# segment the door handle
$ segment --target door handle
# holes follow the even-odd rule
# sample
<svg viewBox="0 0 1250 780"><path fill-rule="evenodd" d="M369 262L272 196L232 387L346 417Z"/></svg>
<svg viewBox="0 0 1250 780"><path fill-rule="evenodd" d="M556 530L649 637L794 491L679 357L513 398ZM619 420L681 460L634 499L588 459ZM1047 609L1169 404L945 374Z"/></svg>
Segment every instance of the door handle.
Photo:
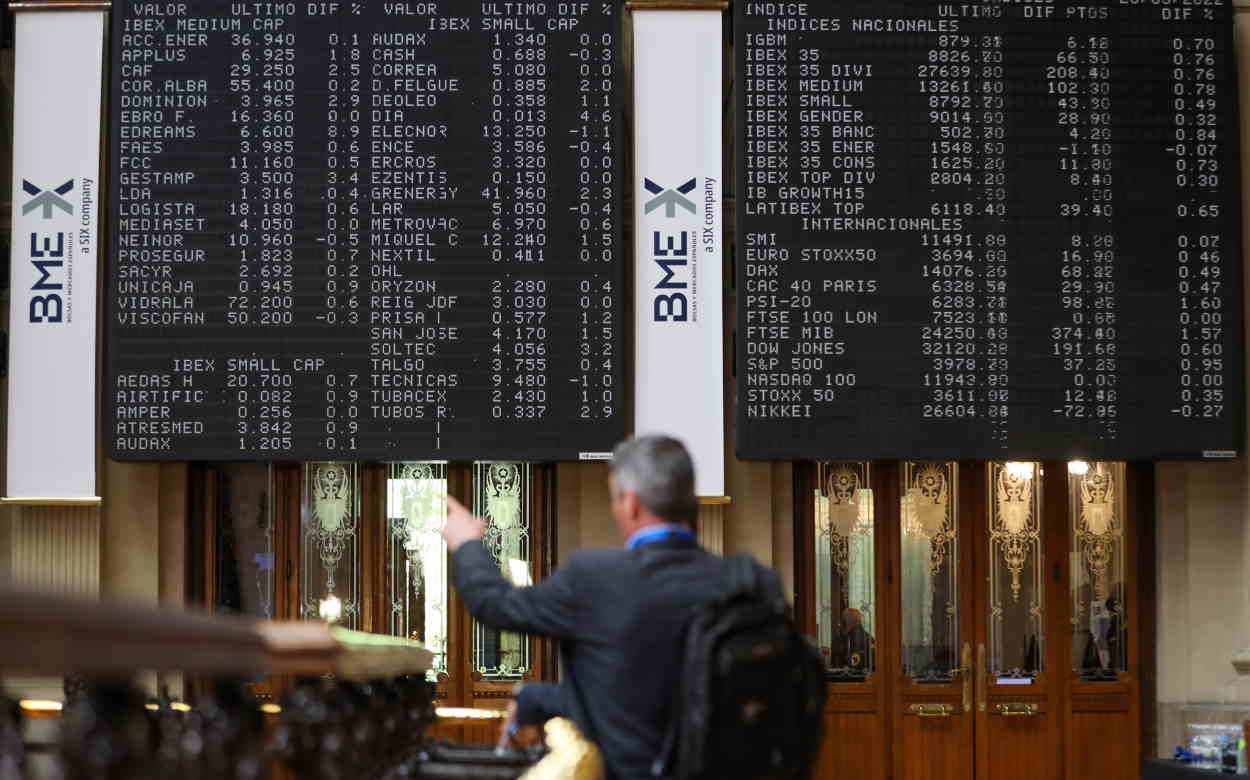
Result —
<svg viewBox="0 0 1250 780"><path fill-rule="evenodd" d="M950 718L954 713L954 705L942 703L918 703L910 705L909 709L912 714L922 718Z"/></svg>
<svg viewBox="0 0 1250 780"><path fill-rule="evenodd" d="M978 644L978 654L976 676L976 680L978 704L978 710L981 712L987 712L987 689L986 681L987 677L986 660L986 647L983 642Z"/></svg>
<svg viewBox="0 0 1250 780"><path fill-rule="evenodd" d="M962 677L962 703L964 712L971 712L973 707L972 700L972 689L974 674L972 666L972 648L970 642L965 642L962 649L960 673Z"/></svg>
<svg viewBox="0 0 1250 780"><path fill-rule="evenodd" d="M1031 717L1039 715L1039 706L1035 703L1016 702L1014 703L998 703L995 708L998 713L1005 717Z"/></svg>

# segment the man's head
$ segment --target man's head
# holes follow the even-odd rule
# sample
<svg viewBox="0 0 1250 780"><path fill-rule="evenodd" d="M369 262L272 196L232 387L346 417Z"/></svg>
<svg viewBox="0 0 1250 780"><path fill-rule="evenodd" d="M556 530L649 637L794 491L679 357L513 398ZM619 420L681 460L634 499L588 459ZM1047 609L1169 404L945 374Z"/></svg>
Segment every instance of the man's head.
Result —
<svg viewBox="0 0 1250 780"><path fill-rule="evenodd" d="M844 630L849 633L862 625L862 614L859 609L851 608L847 608L842 614Z"/></svg>
<svg viewBox="0 0 1250 780"><path fill-rule="evenodd" d="M697 512L697 503L694 491L694 468L689 453L679 441L666 436L643 436L624 441L615 448L609 485L613 516L623 537L627 538L640 528L657 523L676 523L693 526Z"/></svg>

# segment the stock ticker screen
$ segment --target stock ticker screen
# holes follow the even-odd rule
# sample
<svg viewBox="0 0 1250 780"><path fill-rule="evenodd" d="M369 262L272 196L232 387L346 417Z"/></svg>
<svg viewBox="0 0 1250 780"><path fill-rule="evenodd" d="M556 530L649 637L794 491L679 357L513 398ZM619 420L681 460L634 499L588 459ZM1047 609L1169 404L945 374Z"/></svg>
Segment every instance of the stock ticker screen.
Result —
<svg viewBox="0 0 1250 780"><path fill-rule="evenodd" d="M109 136L111 195L105 435L111 457L125 460L514 458L564 460L603 456L624 433L622 194L621 4L602 2L130 2L114 4Z"/></svg>
<svg viewBox="0 0 1250 780"><path fill-rule="evenodd" d="M1244 438L1239 133L1231 6L1221 0L966 2L911 0L764 2L735 2L737 149L737 452L741 458L1066 458L1145 459L1237 457Z"/></svg>

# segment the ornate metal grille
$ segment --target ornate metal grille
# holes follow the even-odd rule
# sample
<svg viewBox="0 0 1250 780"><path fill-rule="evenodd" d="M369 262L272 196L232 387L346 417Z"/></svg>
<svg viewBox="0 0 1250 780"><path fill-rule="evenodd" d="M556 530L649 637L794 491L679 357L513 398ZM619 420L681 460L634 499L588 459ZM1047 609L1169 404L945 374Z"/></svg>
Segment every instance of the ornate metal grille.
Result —
<svg viewBox="0 0 1250 780"><path fill-rule="evenodd" d="M530 464L515 462L478 462L473 465L473 511L487 521L484 543L503 571L504 575L519 585L518 577L532 578L532 468ZM474 668L485 679L515 679L525 677L531 669L529 637L516 632L495 630L473 621L472 655Z"/></svg>
<svg viewBox="0 0 1250 780"><path fill-rule="evenodd" d="M1127 626L1125 602L1125 528L1124 519L1125 465L1119 462L1075 462L1069 465L1069 514L1072 520L1071 577L1073 643L1072 668L1090 681L1113 681L1128 668L1126 637Z"/></svg>
<svg viewBox="0 0 1250 780"><path fill-rule="evenodd" d="M817 469L819 486L814 492L816 600L816 612L819 646L835 681L860 681L875 669L875 518L869 464L865 462L830 462L820 464Z"/></svg>
<svg viewBox="0 0 1250 780"><path fill-rule="evenodd" d="M448 594L447 549L440 533L446 518L447 468L445 462L391 463L388 470L385 524L389 589L389 632L393 635L420 641L436 654L429 676L432 681L447 673L448 622Z"/></svg>
<svg viewBox="0 0 1250 780"><path fill-rule="evenodd" d="M357 464L344 462L312 462L304 464L303 499L301 510L302 554L300 603L302 617L313 620L320 617L322 600L335 598L341 602L341 626L358 629L360 615L359 592L360 551L359 546L359 498L360 486Z"/></svg>
<svg viewBox="0 0 1250 780"><path fill-rule="evenodd" d="M959 666L958 559L959 524L957 499L958 465L953 462L904 462L902 469L901 512L901 563L903 671L915 681L923 683L944 683L953 679L953 671Z"/></svg>
<svg viewBox="0 0 1250 780"><path fill-rule="evenodd" d="M1043 671L1045 651L1044 573L1041 541L1042 529L1042 467L1038 462L987 463L988 504L990 508L989 551L989 673L1002 678L1031 679Z"/></svg>

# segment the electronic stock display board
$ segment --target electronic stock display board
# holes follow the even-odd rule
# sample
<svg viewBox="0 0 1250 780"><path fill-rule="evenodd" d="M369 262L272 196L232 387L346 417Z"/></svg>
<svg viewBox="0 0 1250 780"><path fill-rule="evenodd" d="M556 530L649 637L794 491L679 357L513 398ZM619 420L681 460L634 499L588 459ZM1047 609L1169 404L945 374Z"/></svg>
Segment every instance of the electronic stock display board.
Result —
<svg viewBox="0 0 1250 780"><path fill-rule="evenodd" d="M1230 4L1221 0L1031 0L1019 2L904 0L778 2L747 0L735 3L737 146L737 453L742 458L1089 458L1144 459L1236 457L1244 444L1244 412L1238 110Z"/></svg>
<svg viewBox="0 0 1250 780"><path fill-rule="evenodd" d="M602 456L624 433L621 177L622 123L621 4L614 2L364 2L121 1L114 4L110 116L111 252L108 263L105 434L111 457L137 460L488 459L566 460Z"/></svg>

